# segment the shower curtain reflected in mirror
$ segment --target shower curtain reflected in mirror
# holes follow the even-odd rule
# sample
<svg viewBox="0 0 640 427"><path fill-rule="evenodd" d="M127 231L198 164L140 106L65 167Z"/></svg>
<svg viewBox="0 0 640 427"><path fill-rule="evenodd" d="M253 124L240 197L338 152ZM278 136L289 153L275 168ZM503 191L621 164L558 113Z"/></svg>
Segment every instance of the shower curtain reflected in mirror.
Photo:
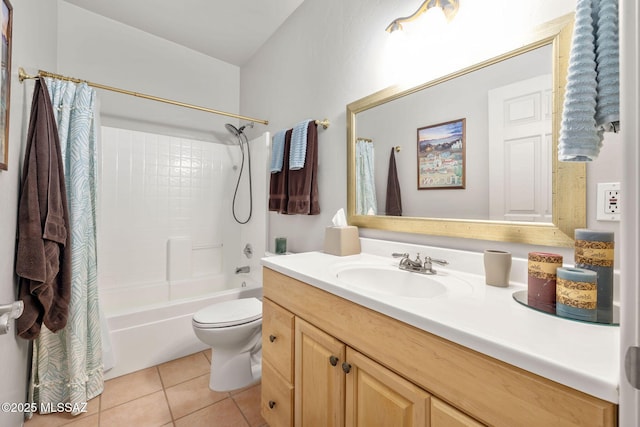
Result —
<svg viewBox="0 0 640 427"><path fill-rule="evenodd" d="M98 305L96 238L96 124L94 119L97 115L95 90L85 85L46 77L58 129L64 166L65 182L70 215L72 264L71 297L67 326L55 334L43 327L39 337L34 340L30 392L34 402L38 403L42 413L47 404L53 404L53 412L57 403L70 403L78 412L83 408L82 404L101 393L104 388L101 339L101 328Z"/></svg>
<svg viewBox="0 0 640 427"><path fill-rule="evenodd" d="M374 177L374 147L373 142L363 139L356 140L356 215L377 215L377 208L376 193Z"/></svg>

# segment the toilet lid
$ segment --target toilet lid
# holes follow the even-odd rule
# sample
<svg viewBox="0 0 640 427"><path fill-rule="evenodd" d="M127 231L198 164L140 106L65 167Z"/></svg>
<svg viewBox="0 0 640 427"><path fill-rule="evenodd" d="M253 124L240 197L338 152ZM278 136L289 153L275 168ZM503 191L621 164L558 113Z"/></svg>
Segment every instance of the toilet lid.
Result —
<svg viewBox="0 0 640 427"><path fill-rule="evenodd" d="M256 298L243 298L214 304L197 311L193 316L193 320L198 323L206 325L208 327L225 327L243 324L262 318L262 302Z"/></svg>

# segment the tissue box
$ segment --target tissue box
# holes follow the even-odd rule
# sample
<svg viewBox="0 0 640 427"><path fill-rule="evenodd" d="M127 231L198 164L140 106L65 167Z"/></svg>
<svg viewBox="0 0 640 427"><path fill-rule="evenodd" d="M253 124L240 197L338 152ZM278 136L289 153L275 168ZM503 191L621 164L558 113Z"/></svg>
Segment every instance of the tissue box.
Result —
<svg viewBox="0 0 640 427"><path fill-rule="evenodd" d="M344 227L328 227L325 229L324 252L330 254L340 256L345 256L359 254L361 250L357 226L346 226Z"/></svg>

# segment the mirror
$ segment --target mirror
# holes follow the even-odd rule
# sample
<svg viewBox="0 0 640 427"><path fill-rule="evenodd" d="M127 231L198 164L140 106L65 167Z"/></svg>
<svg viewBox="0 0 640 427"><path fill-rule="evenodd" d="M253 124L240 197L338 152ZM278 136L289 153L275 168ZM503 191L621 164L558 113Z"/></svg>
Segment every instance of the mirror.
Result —
<svg viewBox="0 0 640 427"><path fill-rule="evenodd" d="M557 146L572 30L573 16L569 15L548 23L531 35L530 42L516 50L413 88L390 87L347 105L348 163L348 217L350 225L393 231L554 246L573 246L573 229L586 226L585 165L578 163L557 162ZM375 184L378 201L375 209L356 208L356 143L358 139L371 140L375 151ZM395 154L402 199L402 216L384 216L389 158L392 146L402 149ZM450 128L451 121L459 126L453 135L443 136L441 131Z"/></svg>

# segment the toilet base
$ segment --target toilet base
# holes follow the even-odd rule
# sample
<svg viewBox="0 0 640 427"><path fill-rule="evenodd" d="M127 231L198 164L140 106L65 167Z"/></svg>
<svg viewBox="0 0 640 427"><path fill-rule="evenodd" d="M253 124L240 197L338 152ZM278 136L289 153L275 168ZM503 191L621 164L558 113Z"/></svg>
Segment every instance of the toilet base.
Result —
<svg viewBox="0 0 640 427"><path fill-rule="evenodd" d="M257 382L261 379L261 357L255 355L250 352L245 352L240 354L227 352L214 349L212 352L211 369L209 387L212 391L224 392L245 387Z"/></svg>

